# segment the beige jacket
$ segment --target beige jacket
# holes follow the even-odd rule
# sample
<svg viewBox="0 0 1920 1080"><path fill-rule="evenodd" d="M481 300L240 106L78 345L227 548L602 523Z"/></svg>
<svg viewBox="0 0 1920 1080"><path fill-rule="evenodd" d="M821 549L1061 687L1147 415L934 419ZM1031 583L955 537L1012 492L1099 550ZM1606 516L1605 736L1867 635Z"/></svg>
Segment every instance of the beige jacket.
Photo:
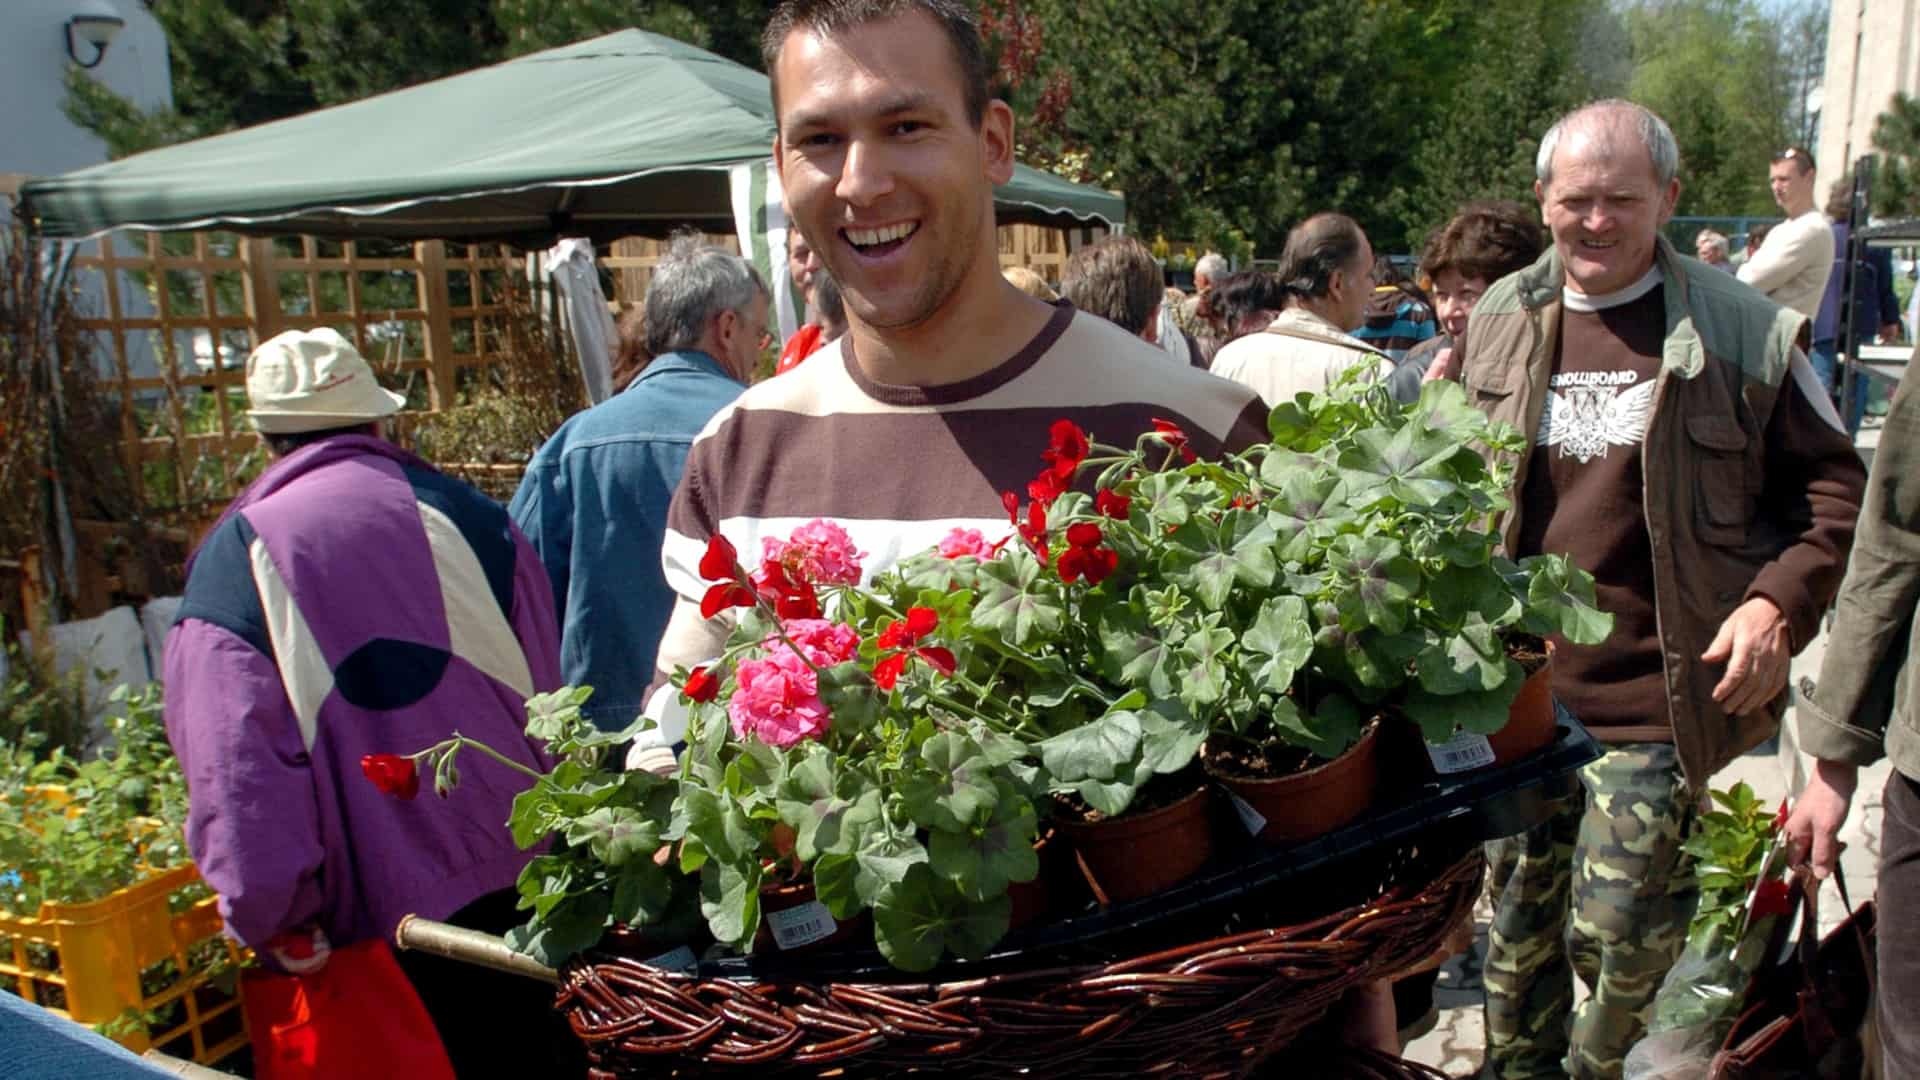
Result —
<svg viewBox="0 0 1920 1080"><path fill-rule="evenodd" d="M1777 303L1811 319L1816 317L1835 258L1835 245L1830 223L1817 209L1775 225L1761 245L1737 270L1738 278L1762 292Z"/></svg>
<svg viewBox="0 0 1920 1080"><path fill-rule="evenodd" d="M1384 379L1394 368L1389 357L1304 309L1291 308L1283 312L1267 329L1235 340L1218 350L1211 367L1212 373L1251 388L1270 406L1292 401L1300 393L1323 394L1331 383L1350 368L1363 367L1362 381Z"/></svg>

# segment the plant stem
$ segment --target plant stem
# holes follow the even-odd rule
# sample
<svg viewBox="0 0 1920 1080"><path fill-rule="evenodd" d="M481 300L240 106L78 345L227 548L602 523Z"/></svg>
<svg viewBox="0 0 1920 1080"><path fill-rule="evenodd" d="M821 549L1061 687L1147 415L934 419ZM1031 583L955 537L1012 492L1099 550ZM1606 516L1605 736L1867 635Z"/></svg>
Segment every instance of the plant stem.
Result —
<svg viewBox="0 0 1920 1080"><path fill-rule="evenodd" d="M473 738L466 737L455 731L447 741L441 745L456 753L459 749L470 747L519 772L537 781L544 780L546 775L537 771L522 763L507 757L485 743Z"/></svg>

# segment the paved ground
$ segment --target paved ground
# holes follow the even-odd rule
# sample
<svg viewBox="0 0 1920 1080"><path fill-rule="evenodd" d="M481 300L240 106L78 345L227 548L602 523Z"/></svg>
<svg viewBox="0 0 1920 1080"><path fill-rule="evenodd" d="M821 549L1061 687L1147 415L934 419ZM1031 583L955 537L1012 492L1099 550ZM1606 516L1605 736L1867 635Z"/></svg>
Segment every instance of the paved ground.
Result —
<svg viewBox="0 0 1920 1080"><path fill-rule="evenodd" d="M1489 912L1484 899L1476 911L1475 950L1453 959L1444 968L1435 996L1440 1018L1432 1030L1406 1046L1406 1058L1442 1069L1455 1079L1482 1076L1485 1040L1481 967L1484 960ZM1861 771L1854 809L1840 836L1847 846L1842 856L1842 869L1855 902L1874 894L1883 790L1888 766L1884 761L1873 768ZM1800 790L1810 762L1798 752L1791 715L1777 747L1764 748L1739 760L1715 777L1712 786L1723 789L1743 779L1766 801L1776 801ZM1802 677L1816 678L1826 648L1824 635L1809 646L1795 661L1791 683L1797 687ZM1825 930L1843 917L1837 893L1830 883L1821 896L1821 921ZM1870 460L1879 432L1871 427L1860 433L1863 456ZM1586 989L1576 984L1576 997L1584 999Z"/></svg>

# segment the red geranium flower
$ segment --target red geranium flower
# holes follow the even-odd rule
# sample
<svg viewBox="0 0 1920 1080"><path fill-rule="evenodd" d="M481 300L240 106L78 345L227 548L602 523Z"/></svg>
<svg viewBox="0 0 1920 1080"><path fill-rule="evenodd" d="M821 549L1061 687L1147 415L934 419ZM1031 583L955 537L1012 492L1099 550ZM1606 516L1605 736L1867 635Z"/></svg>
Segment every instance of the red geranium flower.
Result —
<svg viewBox="0 0 1920 1080"><path fill-rule="evenodd" d="M1099 525L1091 522L1080 522L1069 527L1067 531L1068 548L1060 554L1057 564L1058 571L1063 581L1071 583L1083 576L1090 585L1097 585L1117 569L1118 555L1113 549L1100 546L1104 538Z"/></svg>
<svg viewBox="0 0 1920 1080"><path fill-rule="evenodd" d="M711 702L718 694L722 682L705 666L698 666L691 670L682 689L683 694L694 702Z"/></svg>
<svg viewBox="0 0 1920 1080"><path fill-rule="evenodd" d="M1095 509L1102 516L1119 520L1124 520L1129 516L1131 497L1121 495L1108 488L1100 488L1096 494Z"/></svg>
<svg viewBox="0 0 1920 1080"><path fill-rule="evenodd" d="M1002 503L1008 514L1010 522L1017 525L1019 500L1017 495L1011 491L1004 491L1001 496Z"/></svg>
<svg viewBox="0 0 1920 1080"><path fill-rule="evenodd" d="M768 558L763 562L755 580L761 596L773 606L778 616L783 619L821 618L822 610L813 584L790 573L784 564Z"/></svg>
<svg viewBox="0 0 1920 1080"><path fill-rule="evenodd" d="M1043 460L1049 465L1047 470L1065 485L1070 484L1072 478L1090 451L1090 442L1086 432L1070 420L1062 418L1054 422L1050 429L1050 440L1047 449L1042 454Z"/></svg>
<svg viewBox="0 0 1920 1080"><path fill-rule="evenodd" d="M906 618L889 623L877 638L876 645L882 650L892 650L876 663L873 674L875 684L884 690L892 691L910 659L916 656L927 662L943 675L951 676L957 668L957 660L951 650L937 646L921 647L918 643L934 630L938 623L938 614L932 609L924 607L909 608Z"/></svg>
<svg viewBox="0 0 1920 1080"><path fill-rule="evenodd" d="M1051 506L1055 500L1069 489L1070 479L1061 476L1052 469L1044 469L1033 481L1029 482L1027 490L1029 497L1033 502L1047 506Z"/></svg>
<svg viewBox="0 0 1920 1080"><path fill-rule="evenodd" d="M1046 512L1044 507L1039 501L1029 503L1027 521L1023 524L1016 522L1016 527L1019 534L1035 552L1042 564L1049 562L1049 552L1046 537Z"/></svg>
<svg viewBox="0 0 1920 1080"><path fill-rule="evenodd" d="M701 611L703 618L711 619L721 611L734 607L750 607L755 605L756 599L754 592L745 586L733 581L722 581L709 587L701 600Z"/></svg>
<svg viewBox="0 0 1920 1080"><path fill-rule="evenodd" d="M698 569L704 579L710 581L731 581L743 576L743 568L739 565L736 548L722 535L717 533L710 537L706 550L699 563Z"/></svg>
<svg viewBox="0 0 1920 1080"><path fill-rule="evenodd" d="M419 788L419 778L414 758L382 753L364 755L361 760L361 767L365 775L382 793L406 800L411 800L417 795Z"/></svg>
<svg viewBox="0 0 1920 1080"><path fill-rule="evenodd" d="M1196 461L1196 455L1189 445L1189 437L1179 425L1171 421L1160 418L1152 418L1152 423L1158 438L1172 450L1178 453L1187 464Z"/></svg>

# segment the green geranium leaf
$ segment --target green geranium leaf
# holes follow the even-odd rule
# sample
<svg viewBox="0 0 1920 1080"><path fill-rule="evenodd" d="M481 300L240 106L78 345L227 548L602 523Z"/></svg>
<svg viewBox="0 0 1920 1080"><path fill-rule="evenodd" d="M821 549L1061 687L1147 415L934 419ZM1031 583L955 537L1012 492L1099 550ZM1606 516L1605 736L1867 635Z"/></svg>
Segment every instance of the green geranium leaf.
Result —
<svg viewBox="0 0 1920 1080"><path fill-rule="evenodd" d="M1037 744L1044 767L1057 781L1070 784L1084 779L1111 780L1126 773L1139 754L1142 731L1139 716L1132 711L1114 710L1096 719L1068 729Z"/></svg>
<svg viewBox="0 0 1920 1080"><path fill-rule="evenodd" d="M874 908L876 944L892 965L906 971L926 971L935 966L945 951L970 960L983 956L1006 934L1011 908L1005 896L980 904L967 903L951 885L935 876L925 865L915 867L902 882L886 889Z"/></svg>
<svg viewBox="0 0 1920 1080"><path fill-rule="evenodd" d="M927 828L949 831L962 831L973 826L997 801L998 793L993 781L993 769L986 765L981 749L972 740L953 732L941 732L930 737L921 746L920 755L925 767L909 774L899 787L907 810L915 823Z"/></svg>
<svg viewBox="0 0 1920 1080"><path fill-rule="evenodd" d="M1476 617L1497 628L1512 625L1524 615L1523 605L1503 576L1483 562L1480 566L1452 565L1425 580L1426 595L1436 617L1446 625L1456 625L1470 617Z"/></svg>
<svg viewBox="0 0 1920 1080"><path fill-rule="evenodd" d="M1124 813L1141 787L1154 773L1143 760L1130 766L1125 775L1107 780L1089 778L1067 785L1067 789L1076 792L1094 809L1110 817L1116 817Z"/></svg>
<svg viewBox="0 0 1920 1080"><path fill-rule="evenodd" d="M1372 626L1391 634L1399 634L1405 627L1412 598L1421 581L1417 568L1402 552L1400 542L1386 537L1347 535L1336 538L1329 549L1328 563L1338 576L1340 587L1336 597L1342 627L1353 631L1363 626Z"/></svg>
<svg viewBox="0 0 1920 1080"><path fill-rule="evenodd" d="M663 868L646 859L624 866L615 880L609 916L611 921L637 926L659 923L666 918L673 899L673 882Z"/></svg>
<svg viewBox="0 0 1920 1080"><path fill-rule="evenodd" d="M742 867L712 861L701 870L700 891L700 907L709 929L716 940L740 951L745 951L760 926L759 890L763 872L758 861L749 861Z"/></svg>
<svg viewBox="0 0 1920 1080"><path fill-rule="evenodd" d="M1300 745L1324 759L1331 759L1344 752L1358 741L1364 721L1363 712L1352 699L1342 694L1332 693L1323 696L1317 703L1311 716L1302 715L1295 709L1293 729Z"/></svg>
<svg viewBox="0 0 1920 1080"><path fill-rule="evenodd" d="M1528 597L1524 629L1543 635L1558 632L1574 643L1592 645L1604 642L1613 629L1613 616L1598 609L1592 576L1577 568L1566 555L1539 555L1522 560L1518 568L1528 576Z"/></svg>
<svg viewBox="0 0 1920 1080"><path fill-rule="evenodd" d="M660 822L647 820L637 809L621 806L604 806L570 822L565 831L567 842L573 845L586 845L595 857L610 868L618 868L632 859L650 860L662 843Z"/></svg>
<svg viewBox="0 0 1920 1080"><path fill-rule="evenodd" d="M834 731L848 736L871 728L883 714L886 695L879 691L859 662L848 661L821 669L817 684L817 692L828 709Z"/></svg>
<svg viewBox="0 0 1920 1080"><path fill-rule="evenodd" d="M760 837L752 822L736 803L707 788L687 785L681 789L679 811L685 818L688 838L697 842L700 852L724 863L757 865ZM682 868L689 872L700 867L687 865L683 852Z"/></svg>
<svg viewBox="0 0 1920 1080"><path fill-rule="evenodd" d="M516 950L552 967L561 966L574 955L597 944L603 935L608 924L610 897L604 892L594 891L572 898L544 913L525 926L512 928L507 935L508 944Z"/></svg>
<svg viewBox="0 0 1920 1080"><path fill-rule="evenodd" d="M1015 550L986 564L981 570L980 595L973 612L974 625L978 630L999 635L1010 645L1020 649L1055 637L1064 623L1066 609L1057 592L1041 581L1043 567L1025 550Z"/></svg>
<svg viewBox="0 0 1920 1080"><path fill-rule="evenodd" d="M1434 639L1413 661L1421 687L1435 694L1444 695L1491 690L1508 677L1509 671L1504 649L1493 628L1475 616L1458 632Z"/></svg>
<svg viewBox="0 0 1920 1080"><path fill-rule="evenodd" d="M1220 618L1217 614L1209 616L1206 622L1182 639L1178 650L1180 658L1176 666L1180 674L1178 699L1194 711L1204 711L1205 707L1221 700L1226 692L1227 667L1228 661L1226 655L1235 642L1232 630L1216 625Z"/></svg>
<svg viewBox="0 0 1920 1080"><path fill-rule="evenodd" d="M1370 495L1369 504L1384 493L1405 506L1433 507L1458 489L1446 462L1465 445L1449 434L1424 429L1421 425L1409 423L1391 431L1380 428L1365 428L1354 434L1355 445L1340 454L1339 463L1344 478Z"/></svg>
<svg viewBox="0 0 1920 1080"><path fill-rule="evenodd" d="M1298 669L1310 659L1313 648L1313 632L1304 599L1291 595L1270 598L1263 603L1241 639L1241 648L1261 660L1252 677L1258 684L1276 692L1284 692L1291 684Z"/></svg>
<svg viewBox="0 0 1920 1080"><path fill-rule="evenodd" d="M513 800L508 824L514 843L523 850L533 847L558 827L560 816L552 805L549 782L543 779L530 788L518 793Z"/></svg>
<svg viewBox="0 0 1920 1080"><path fill-rule="evenodd" d="M1169 670L1171 655L1164 632L1150 625L1137 609L1145 604L1146 590L1136 586L1128 607L1114 609L1109 617L1098 622L1102 671L1109 679L1124 686L1144 689L1156 699L1172 695L1173 685Z"/></svg>
<svg viewBox="0 0 1920 1080"><path fill-rule="evenodd" d="M1410 687L1404 707L1407 716L1418 724L1429 741L1442 742L1452 737L1457 730L1486 734L1498 731L1508 723L1510 707L1524 680L1524 674L1511 660L1505 660L1512 669L1503 683L1491 690L1450 694L1436 694L1417 684Z"/></svg>
<svg viewBox="0 0 1920 1080"><path fill-rule="evenodd" d="M525 707L528 719L525 730L529 736L551 746L583 728L593 727L581 715L580 709L592 695L593 688L568 686L546 693L533 695L527 699Z"/></svg>
<svg viewBox="0 0 1920 1080"><path fill-rule="evenodd" d="M1155 701L1150 708L1137 714L1142 727L1141 766L1154 774L1168 774L1177 772L1191 763L1208 733L1208 726L1189 713L1178 700Z"/></svg>
<svg viewBox="0 0 1920 1080"><path fill-rule="evenodd" d="M934 832L926 845L932 871L952 884L966 899L979 902L1003 895L1011 882L1032 880L1039 872L1039 862L1033 846L1037 830L1037 816L1031 803L1007 790L989 822L963 833Z"/></svg>

